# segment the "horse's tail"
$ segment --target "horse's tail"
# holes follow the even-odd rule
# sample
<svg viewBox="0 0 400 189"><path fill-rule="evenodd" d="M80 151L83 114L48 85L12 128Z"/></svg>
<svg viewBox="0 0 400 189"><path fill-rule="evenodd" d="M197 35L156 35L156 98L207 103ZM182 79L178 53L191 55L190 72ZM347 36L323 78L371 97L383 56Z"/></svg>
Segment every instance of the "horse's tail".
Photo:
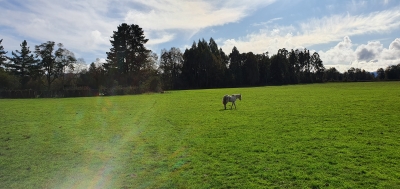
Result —
<svg viewBox="0 0 400 189"><path fill-rule="evenodd" d="M227 102L228 98L227 100L228 96L226 94L223 98L222 104L223 102L223 104L227 104Z"/></svg>

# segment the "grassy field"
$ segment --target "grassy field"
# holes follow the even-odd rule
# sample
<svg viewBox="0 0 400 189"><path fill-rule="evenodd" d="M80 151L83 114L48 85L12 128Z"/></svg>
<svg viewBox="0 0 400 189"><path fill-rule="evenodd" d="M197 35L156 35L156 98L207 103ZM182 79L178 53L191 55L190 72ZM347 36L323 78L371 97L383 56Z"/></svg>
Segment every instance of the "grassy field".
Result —
<svg viewBox="0 0 400 189"><path fill-rule="evenodd" d="M400 82L377 82L373 83L337 83L249 88L201 90L173 91L162 94L150 94L130 96L53 99L0 99L0 188L400 188ZM223 94L242 93L242 101L238 101L236 110L224 110L221 102Z"/></svg>

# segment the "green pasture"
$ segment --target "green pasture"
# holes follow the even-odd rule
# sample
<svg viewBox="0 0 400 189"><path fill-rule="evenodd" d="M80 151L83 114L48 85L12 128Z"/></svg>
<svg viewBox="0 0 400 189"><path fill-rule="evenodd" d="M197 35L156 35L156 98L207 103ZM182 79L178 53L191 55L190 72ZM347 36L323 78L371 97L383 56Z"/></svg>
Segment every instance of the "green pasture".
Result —
<svg viewBox="0 0 400 189"><path fill-rule="evenodd" d="M371 83L331 83L321 84L199 90L171 91L161 94L146 94L142 95L80 98L29 99L0 99L0 188L400 188L400 82L375 82ZM222 95L241 92L243 101L238 101L236 110L223 110Z"/></svg>

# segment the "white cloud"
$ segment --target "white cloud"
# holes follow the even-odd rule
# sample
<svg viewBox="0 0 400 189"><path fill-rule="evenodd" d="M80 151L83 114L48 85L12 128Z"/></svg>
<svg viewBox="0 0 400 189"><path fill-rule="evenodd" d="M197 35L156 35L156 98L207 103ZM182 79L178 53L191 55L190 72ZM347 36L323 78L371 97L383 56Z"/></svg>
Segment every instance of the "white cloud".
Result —
<svg viewBox="0 0 400 189"><path fill-rule="evenodd" d="M350 38L347 36L334 47L330 49L325 52L321 51L318 52L326 67L334 67L342 72L346 71L352 67L364 69L368 71L375 71L379 68L385 68L389 65L398 64L400 63L400 38L396 38L386 49L379 41L371 41L366 44L362 44L358 46L353 50L354 45L351 42Z"/></svg>
<svg viewBox="0 0 400 189"><path fill-rule="evenodd" d="M383 45L378 41L373 41L369 42L365 45L363 44L357 47L357 48L355 51L357 58L360 61L364 61L368 62L371 61L375 61L383 50Z"/></svg>
<svg viewBox="0 0 400 189"><path fill-rule="evenodd" d="M195 1L184 3L177 1L172 1L174 2L167 3L167 5L155 2L153 2L148 6L152 5L151 10L146 12L141 10L133 10L129 11L124 20L129 23L136 23L142 27L151 30L168 30L172 29L187 30L195 30L211 26L222 25L231 22L235 22L246 15L244 11L237 8L226 8L215 10L213 10L212 5L205 2L197 2ZM195 9L192 7L198 7Z"/></svg>
<svg viewBox="0 0 400 189"><path fill-rule="evenodd" d="M400 38L396 38L395 41L392 42L389 47L390 50L400 50Z"/></svg>
<svg viewBox="0 0 400 189"><path fill-rule="evenodd" d="M168 33L162 32L158 35L160 36L150 36L146 38L151 38L151 40L150 40L145 44L152 46L150 45L155 45L167 42L173 40L175 38L175 34L171 33Z"/></svg>
<svg viewBox="0 0 400 189"><path fill-rule="evenodd" d="M300 24L300 29L305 36L315 36L318 43L325 43L335 41L339 38L342 38L344 34L349 36L373 33L386 33L394 29L399 28L400 24L400 8L393 9L379 12L374 12L367 15L360 15L356 16L346 15L336 15L319 19L315 19L315 18ZM310 42L311 44L316 42Z"/></svg>
<svg viewBox="0 0 400 189"><path fill-rule="evenodd" d="M278 18L274 18L269 20L265 22L255 23L251 25L255 26L267 26L267 25L272 23L278 20L284 19L281 17L276 17Z"/></svg>
<svg viewBox="0 0 400 189"><path fill-rule="evenodd" d="M382 51L380 58L381 58L385 61L390 61L390 64L399 64L400 62L400 38L396 38L389 46L389 48L387 49L384 48Z"/></svg>
<svg viewBox="0 0 400 189"><path fill-rule="evenodd" d="M285 27L281 26L282 27L271 29L272 30L264 29L258 31L260 32L256 33L248 34L247 36L237 39L228 39L224 41L221 47L225 52L230 52L235 45L240 52L247 52L260 53L269 52L275 54L279 49L283 48L287 48L287 49L299 46L303 46L304 45L295 42L293 36L292 32L296 29L292 26Z"/></svg>
<svg viewBox="0 0 400 189"><path fill-rule="evenodd" d="M353 48L352 50L353 45L349 37L347 36L345 37L344 37L343 41L339 42L336 46L329 50L325 52L321 51L317 52L319 53L321 58L324 62L324 64L333 65L339 65L337 64L346 65L351 65L352 62L356 60L356 57Z"/></svg>
<svg viewBox="0 0 400 189"><path fill-rule="evenodd" d="M310 46L318 44L322 44L331 42L338 41L345 36L349 36L376 33L386 33L391 31L400 27L400 8L397 7L392 9L379 12L375 12L367 15L335 15L328 17L310 19L300 23L297 27L292 25L288 26L278 26L271 28L267 28L238 39L227 39L222 46L224 50L231 50L235 44L239 50L248 52L249 51L259 53L267 51L274 52L281 48L293 48L297 46ZM287 37L289 33L291 37Z"/></svg>
<svg viewBox="0 0 400 189"><path fill-rule="evenodd" d="M1 1L0 12L7 16L7 19L0 19L0 28L2 32L2 38L10 39L18 35L22 39L32 39L36 42L42 43L48 41L54 41L57 43L63 43L65 47L79 55L87 53L95 54L104 57L110 46L109 40L118 25L124 22L140 25L146 32L147 38L152 39L147 43L150 47L173 40L177 35L191 37L199 31L208 27L224 25L228 23L237 22L250 14L255 9L271 4L275 0L258 0L247 2L236 0L227 2L222 0L218 1L209 1L199 0L187 1L165 0L90 0L82 1L78 0L62 1L56 1L38 0L34 1L16 0Z"/></svg>
<svg viewBox="0 0 400 189"><path fill-rule="evenodd" d="M7 19L0 19L0 27L4 27L9 28L2 33L2 37L6 38L14 38L17 34L21 39L21 43L25 38L28 42L33 40L37 43L43 43L49 41L54 41L57 43L63 43L66 48L72 51L78 56L88 52L96 54L103 57L110 46L109 39L119 22L103 16L108 11L109 2L104 0L95 0L83 1L73 0L60 3L45 0L27 1L16 0L12 2L6 1L0 9L0 12L7 14ZM40 44L35 44L29 43L31 47Z"/></svg>
<svg viewBox="0 0 400 189"><path fill-rule="evenodd" d="M384 0L383 3L385 5L387 5L389 2L389 0Z"/></svg>
<svg viewBox="0 0 400 189"><path fill-rule="evenodd" d="M332 42L343 40L334 47L326 52L321 52L321 57L325 57L329 64L334 65L340 64L343 65L351 65L355 63L363 63L367 62L378 61L386 57L393 59L395 55L390 50L386 49L378 42L369 42L368 44L359 46L355 52L353 49L353 44L348 36L362 35L367 34L376 34L388 33L400 27L400 8L396 7L392 9L378 12L374 12L366 15L334 15L327 17L310 19L300 23L296 26L275 26L271 28L266 28L237 39L226 39L221 46L225 52L231 52L232 46L236 46L240 52L247 52L262 53L268 51L274 55L280 48L293 49ZM395 49L400 47L400 43L395 40L388 49ZM364 4L359 2L354 4L354 6Z"/></svg>
<svg viewBox="0 0 400 189"><path fill-rule="evenodd" d="M135 3L146 7L145 9L130 9L123 20L128 23L134 23L139 25L143 28L151 35L160 35L160 33L169 33L174 32L173 36L182 32L189 38L201 30L208 27L224 25L230 23L237 22L247 16L250 10L271 4L275 0L258 0L250 2L244 2L239 0L226 2L224 1L204 1L198 0L190 1L162 0L136 0ZM160 38L165 40L157 40L151 43L159 43L166 42L165 38L172 40L171 34L169 34Z"/></svg>
<svg viewBox="0 0 400 189"><path fill-rule="evenodd" d="M86 43L87 47L94 48L97 46L102 45L106 45L110 43L109 41L109 37L104 36L100 31L96 30L92 31L88 34Z"/></svg>

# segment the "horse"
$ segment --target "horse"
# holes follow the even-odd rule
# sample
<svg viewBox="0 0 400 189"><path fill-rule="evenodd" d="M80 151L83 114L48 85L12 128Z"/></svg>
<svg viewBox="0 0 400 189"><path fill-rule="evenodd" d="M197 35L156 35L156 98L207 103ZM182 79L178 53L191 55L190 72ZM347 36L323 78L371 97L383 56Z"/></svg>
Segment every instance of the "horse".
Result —
<svg viewBox="0 0 400 189"><path fill-rule="evenodd" d="M222 102L224 106L225 110L226 109L226 105L228 102L232 102L231 106L231 110L233 105L235 106L235 110L236 109L236 105L235 103L236 99L242 100L241 99L241 94L232 94L234 95L229 96L231 95L225 95L223 98Z"/></svg>

